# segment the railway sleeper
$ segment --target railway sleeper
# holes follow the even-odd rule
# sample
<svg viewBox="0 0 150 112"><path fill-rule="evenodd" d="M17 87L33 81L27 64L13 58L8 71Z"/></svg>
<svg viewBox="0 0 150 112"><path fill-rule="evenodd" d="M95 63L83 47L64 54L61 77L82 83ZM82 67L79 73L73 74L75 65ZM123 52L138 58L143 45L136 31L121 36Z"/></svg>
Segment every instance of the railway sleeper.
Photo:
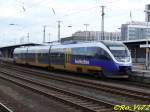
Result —
<svg viewBox="0 0 150 112"><path fill-rule="evenodd" d="M104 106L99 106L101 105L97 106L94 106L91 108L96 109L106 109L108 107Z"/></svg>
<svg viewBox="0 0 150 112"><path fill-rule="evenodd" d="M59 99L61 101L65 102L67 101L64 101L62 97L60 99L59 97L57 98L56 97L55 95L51 95L51 93L47 91L46 91L41 88L36 87L34 84L30 84L26 83L27 82L23 83L26 84L24 85L21 83L23 82L17 81L18 82L14 81L14 79L11 81L14 82L28 88L33 90L36 91L37 91L44 94L48 96L55 97L53 98ZM84 106L80 106L86 109L86 107L88 111L89 110L93 110L90 108L88 108L86 106L82 105ZM70 103L77 105L80 105L72 102L71 102ZM9 79L5 77L5 79L10 80L12 79ZM32 87L30 86L32 85ZM89 103L91 103L90 101ZM87 99L87 101L88 101L88 100ZM68 102L67 102L67 103L68 103Z"/></svg>
<svg viewBox="0 0 150 112"><path fill-rule="evenodd" d="M68 98L69 99L73 97L71 96L69 96L62 93L61 93L57 95L64 98Z"/></svg>
<svg viewBox="0 0 150 112"><path fill-rule="evenodd" d="M98 105L92 104L85 104L86 107L90 107L90 108L95 106L96 107L100 107Z"/></svg>
<svg viewBox="0 0 150 112"><path fill-rule="evenodd" d="M79 103L77 104L82 105L86 107L94 107L92 106L96 107L99 107L99 105L92 103L79 101L75 101L75 103Z"/></svg>
<svg viewBox="0 0 150 112"><path fill-rule="evenodd" d="M62 98L69 101L75 100L73 98L61 95L62 96L57 96L60 98Z"/></svg>
<svg viewBox="0 0 150 112"><path fill-rule="evenodd" d="M89 103L86 101L83 102L83 100L74 100L75 103L85 104Z"/></svg>
<svg viewBox="0 0 150 112"><path fill-rule="evenodd" d="M96 109L92 109L99 112L113 112L113 109L106 108L102 109L103 108L98 108Z"/></svg>
<svg viewBox="0 0 150 112"><path fill-rule="evenodd" d="M113 110L109 109L98 109L100 110L96 110L96 112L113 112Z"/></svg>
<svg viewBox="0 0 150 112"><path fill-rule="evenodd" d="M69 101L74 101L74 99L72 98L64 98Z"/></svg>
<svg viewBox="0 0 150 112"><path fill-rule="evenodd" d="M92 107L92 110L95 110L97 112L110 112L108 111L112 112L112 110L110 109L105 108L101 108L97 107L98 108Z"/></svg>
<svg viewBox="0 0 150 112"><path fill-rule="evenodd" d="M64 95L59 95L62 97L73 100L76 99L74 96ZM80 100L80 99L79 98L79 100Z"/></svg>

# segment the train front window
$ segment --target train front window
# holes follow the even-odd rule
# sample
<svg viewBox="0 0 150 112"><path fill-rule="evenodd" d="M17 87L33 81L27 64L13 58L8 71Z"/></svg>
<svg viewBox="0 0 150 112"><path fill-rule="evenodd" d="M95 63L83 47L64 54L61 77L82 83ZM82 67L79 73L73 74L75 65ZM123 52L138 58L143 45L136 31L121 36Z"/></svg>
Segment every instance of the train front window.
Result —
<svg viewBox="0 0 150 112"><path fill-rule="evenodd" d="M129 62L130 60L130 56L129 52L125 46L120 46L122 45L118 46L109 46L109 48L111 52L116 59L117 61L122 62Z"/></svg>
<svg viewBox="0 0 150 112"><path fill-rule="evenodd" d="M120 42L110 41L103 41L103 44L106 45L106 46L110 51L117 61L122 62L129 62L130 60L130 54L127 48L124 44Z"/></svg>
<svg viewBox="0 0 150 112"><path fill-rule="evenodd" d="M128 50L123 46L112 46L114 47L109 47L110 50L115 57L128 57L129 55Z"/></svg>

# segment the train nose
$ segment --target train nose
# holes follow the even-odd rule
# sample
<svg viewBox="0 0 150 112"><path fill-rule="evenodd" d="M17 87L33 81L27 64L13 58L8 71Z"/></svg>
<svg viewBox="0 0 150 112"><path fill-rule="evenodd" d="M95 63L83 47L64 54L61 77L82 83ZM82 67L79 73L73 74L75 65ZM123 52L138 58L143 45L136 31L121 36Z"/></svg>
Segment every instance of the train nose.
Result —
<svg viewBox="0 0 150 112"><path fill-rule="evenodd" d="M127 73L131 71L131 67L129 66L119 66L119 70L120 72L124 72Z"/></svg>

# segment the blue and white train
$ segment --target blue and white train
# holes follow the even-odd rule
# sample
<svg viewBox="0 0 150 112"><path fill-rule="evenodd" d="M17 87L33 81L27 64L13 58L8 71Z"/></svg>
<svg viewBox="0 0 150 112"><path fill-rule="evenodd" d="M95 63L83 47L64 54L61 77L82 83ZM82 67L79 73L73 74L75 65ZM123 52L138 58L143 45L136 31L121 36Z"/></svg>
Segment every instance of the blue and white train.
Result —
<svg viewBox="0 0 150 112"><path fill-rule="evenodd" d="M131 56L128 49L124 44L120 42L102 41L100 42L91 42L66 44L38 46L27 47L21 48L17 48L15 49L13 54L15 63L20 64L25 64L49 68L50 70L55 69L60 69L78 72L85 73L87 73L99 75L104 77L115 78L128 78L130 71L131 73L132 67L132 63Z"/></svg>

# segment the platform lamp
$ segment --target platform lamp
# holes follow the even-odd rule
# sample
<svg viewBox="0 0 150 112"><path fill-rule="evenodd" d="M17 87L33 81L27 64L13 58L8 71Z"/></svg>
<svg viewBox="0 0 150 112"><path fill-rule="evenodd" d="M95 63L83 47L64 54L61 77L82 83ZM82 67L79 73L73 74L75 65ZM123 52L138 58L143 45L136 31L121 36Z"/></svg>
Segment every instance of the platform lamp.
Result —
<svg viewBox="0 0 150 112"><path fill-rule="evenodd" d="M46 31L47 27L52 27L49 25L43 25L43 43L47 42L46 41ZM50 33L49 32L49 34L50 34ZM50 36L49 35L49 37L50 37Z"/></svg>
<svg viewBox="0 0 150 112"><path fill-rule="evenodd" d="M27 41L29 44L30 36L29 32L27 32L27 33ZM8 25L13 26L18 26L23 28L23 27L17 24L11 23ZM22 39L21 38L21 40L22 40Z"/></svg>
<svg viewBox="0 0 150 112"><path fill-rule="evenodd" d="M146 70L147 70L149 65L147 64L149 64L148 61L148 55L149 51L148 46L148 35L146 38L146 46L147 44L146 49L146 63L145 61L146 66ZM146 23L147 21L147 35L149 31L148 32L149 21L147 19ZM146 9L148 10L144 10L144 12L150 14L150 10Z"/></svg>

